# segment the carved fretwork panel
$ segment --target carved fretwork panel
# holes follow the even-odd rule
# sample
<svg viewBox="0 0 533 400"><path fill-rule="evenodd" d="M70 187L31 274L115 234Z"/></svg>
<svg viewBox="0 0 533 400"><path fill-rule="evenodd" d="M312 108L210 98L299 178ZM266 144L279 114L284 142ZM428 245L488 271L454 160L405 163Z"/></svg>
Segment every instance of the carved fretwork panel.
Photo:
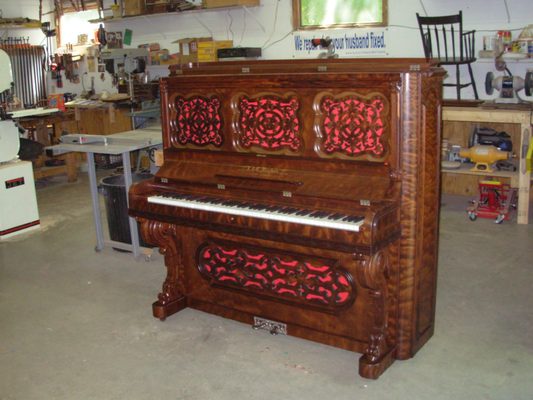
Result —
<svg viewBox="0 0 533 400"><path fill-rule="evenodd" d="M334 260L315 259L308 259L303 256L280 254L274 250L247 248L237 244L226 244L204 243L198 250L198 268L203 277L209 281L212 285L226 287L256 294L285 302L304 304L332 312L346 307L354 302L356 294L355 287L351 274L339 266Z"/></svg>
<svg viewBox="0 0 533 400"><path fill-rule="evenodd" d="M382 94L376 93L363 97L354 93L345 92L337 95L328 94L319 96L315 101L315 109L318 115L315 121L318 144L317 148L320 154L324 156L354 159L364 159L372 161L383 161L390 151L391 134L389 125L390 115L389 101Z"/></svg>
<svg viewBox="0 0 533 400"><path fill-rule="evenodd" d="M246 149L253 147L258 148L266 152L284 153L288 154L297 153L303 148L303 142L301 130L301 123L299 115L300 101L295 97L290 95L282 96L271 94L261 94L251 97L241 95L236 99L234 120L237 133L237 143L241 148Z"/></svg>
<svg viewBox="0 0 533 400"><path fill-rule="evenodd" d="M193 95L186 98L178 96L170 103L171 111L171 119L170 123L171 135L170 135L172 147L182 147L188 145L204 147L210 145L217 147L221 146L223 142L223 122L221 112L221 100L214 96L208 97L197 95Z"/></svg>

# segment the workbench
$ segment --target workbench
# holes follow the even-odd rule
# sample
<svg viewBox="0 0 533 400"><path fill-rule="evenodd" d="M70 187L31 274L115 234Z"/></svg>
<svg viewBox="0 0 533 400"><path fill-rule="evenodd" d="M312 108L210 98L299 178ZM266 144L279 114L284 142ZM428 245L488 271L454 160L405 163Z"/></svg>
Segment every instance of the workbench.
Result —
<svg viewBox="0 0 533 400"><path fill-rule="evenodd" d="M78 130L77 124L74 118L74 112L61 112L57 109L28 109L14 113L20 126L28 131L28 139L33 140L40 143L44 146L50 146L58 143L63 132L73 132ZM33 163L33 167L34 177L36 180L58 175L66 174L68 182L73 182L77 180L78 173L79 161L76 153L69 153L65 155L55 158L48 158L44 154L38 157ZM62 163L47 165L47 162L57 161L62 159Z"/></svg>
<svg viewBox="0 0 533 400"><path fill-rule="evenodd" d="M518 188L517 224L528 224L529 213L531 174L526 167L526 156L530 140L533 120L533 111L530 107L518 105L504 105L500 104L492 106L488 105L473 107L461 107L447 106L443 107L443 137L451 140L466 147L468 137L472 130L472 125L495 126L499 128L512 129L517 133L510 132L512 137L516 136L513 150L519 160L517 171L496 172L492 173L473 171L467 168L455 170L442 170L443 175L453 175L457 176L476 175L480 178L487 176L496 176L510 179L511 186ZM467 123L466 130L453 125L454 122ZM443 181L443 192L447 183Z"/></svg>
<svg viewBox="0 0 533 400"><path fill-rule="evenodd" d="M101 251L106 245L110 245L114 248L131 251L136 259L140 254L140 249L138 228L135 219L129 217L129 224L131 236L131 245L126 243L110 240L105 240L102 227L101 216L96 168L94 154L121 155L123 164L123 170L126 193L132 183L132 173L130 157L130 153L141 149L156 148L161 147L162 143L162 134L160 125L154 125L146 128L107 135L104 142L90 143L84 144L64 143L48 148L55 153L78 152L87 154L87 161L94 222L96 233L96 242L95 251Z"/></svg>

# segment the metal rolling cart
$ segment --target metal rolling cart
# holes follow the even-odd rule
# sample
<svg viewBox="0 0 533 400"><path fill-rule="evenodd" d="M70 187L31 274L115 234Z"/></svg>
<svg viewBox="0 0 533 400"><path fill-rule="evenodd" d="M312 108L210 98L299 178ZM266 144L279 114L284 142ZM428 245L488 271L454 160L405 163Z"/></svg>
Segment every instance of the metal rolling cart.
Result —
<svg viewBox="0 0 533 400"><path fill-rule="evenodd" d="M132 182L132 175L130 157L131 152L143 149L162 147L162 138L161 127L157 125L141 129L123 132L105 136L95 135L68 135L70 143L62 143L48 148L54 155L70 152L81 152L87 155L88 174L89 178L94 222L96 233L96 242L95 251L101 251L107 245L124 250L132 251L134 257L138 258L141 253L141 249L137 224L134 218L128 217L129 226L131 235L131 244L121 242L113 240L105 240L102 226L98 187L94 154L121 155L122 159L125 188L127 194ZM144 255L149 258L151 251Z"/></svg>
<svg viewBox="0 0 533 400"><path fill-rule="evenodd" d="M517 199L517 188L511 188L509 184L505 184L493 178L489 178L479 182L479 199L472 201L472 205L467 209L467 213L470 220L474 221L479 217L493 219L495 223L500 224L505 220L509 220L512 212L516 211Z"/></svg>

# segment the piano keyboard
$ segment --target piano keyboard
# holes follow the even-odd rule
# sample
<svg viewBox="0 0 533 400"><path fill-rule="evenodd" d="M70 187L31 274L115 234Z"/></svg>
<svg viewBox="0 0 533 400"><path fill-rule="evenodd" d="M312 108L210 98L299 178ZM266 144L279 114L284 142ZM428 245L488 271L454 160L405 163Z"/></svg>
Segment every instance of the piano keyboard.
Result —
<svg viewBox="0 0 533 400"><path fill-rule="evenodd" d="M242 201L227 200L213 197L193 195L176 195L162 196L158 195L156 196L149 196L147 200L150 203L187 208L197 210L222 213L226 214L286 222L358 232L360 227L363 223L364 217L344 214L294 208L295 207L274 206Z"/></svg>

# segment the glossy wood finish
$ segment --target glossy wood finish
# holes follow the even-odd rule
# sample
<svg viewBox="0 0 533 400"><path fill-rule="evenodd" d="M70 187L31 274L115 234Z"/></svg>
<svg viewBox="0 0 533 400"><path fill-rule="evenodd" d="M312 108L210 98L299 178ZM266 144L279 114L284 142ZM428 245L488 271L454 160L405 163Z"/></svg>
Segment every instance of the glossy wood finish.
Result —
<svg viewBox="0 0 533 400"><path fill-rule="evenodd" d="M439 187L440 119L442 71L420 60L393 60L271 61L242 64L222 63L184 71L161 82L164 147L164 163L153 180L132 186L129 195L130 214L140 220L143 239L158 246L164 255L168 273L153 308L155 317L163 319L187 306L252 324L254 316L285 323L289 334L360 352L359 374L375 380L394 360L412 357L434 332ZM361 216L365 219L359 232L353 232L148 203L148 196L174 193L188 194Z"/></svg>

